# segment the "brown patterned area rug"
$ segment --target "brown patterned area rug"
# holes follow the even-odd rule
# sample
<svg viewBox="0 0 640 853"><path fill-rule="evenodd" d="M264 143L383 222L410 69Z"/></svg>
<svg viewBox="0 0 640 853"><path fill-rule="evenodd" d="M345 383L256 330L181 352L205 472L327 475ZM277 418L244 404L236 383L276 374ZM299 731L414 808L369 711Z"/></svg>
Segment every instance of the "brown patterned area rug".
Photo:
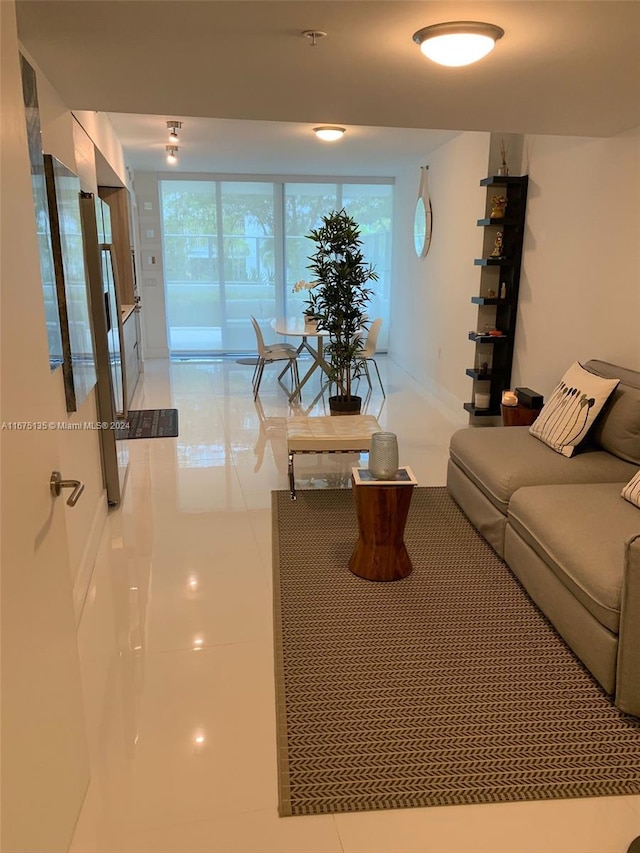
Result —
<svg viewBox="0 0 640 853"><path fill-rule="evenodd" d="M351 490L301 490L293 503L285 491L272 494L280 814L297 815L422 806L632 794L640 794L640 721L619 712L528 597L513 575L474 529L443 488L415 488L404 538L415 569L405 580L375 584L352 575L346 566L357 536Z"/></svg>

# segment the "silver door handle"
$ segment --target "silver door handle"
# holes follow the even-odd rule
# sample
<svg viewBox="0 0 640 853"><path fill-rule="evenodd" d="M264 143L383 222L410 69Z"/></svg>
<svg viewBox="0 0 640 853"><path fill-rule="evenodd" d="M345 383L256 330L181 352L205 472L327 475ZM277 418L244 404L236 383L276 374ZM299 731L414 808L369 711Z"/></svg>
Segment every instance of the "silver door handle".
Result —
<svg viewBox="0 0 640 853"><path fill-rule="evenodd" d="M56 497L60 496L62 488L71 488L73 490L66 502L68 506L75 506L84 490L84 484L78 480L62 480L61 475L59 471L53 471L50 480L50 489L53 496Z"/></svg>

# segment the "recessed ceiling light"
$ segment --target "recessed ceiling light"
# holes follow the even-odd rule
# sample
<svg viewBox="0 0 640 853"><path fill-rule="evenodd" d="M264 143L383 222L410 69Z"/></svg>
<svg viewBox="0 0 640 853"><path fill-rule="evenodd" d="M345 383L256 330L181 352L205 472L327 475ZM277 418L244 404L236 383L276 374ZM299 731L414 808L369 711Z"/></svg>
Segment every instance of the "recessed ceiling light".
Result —
<svg viewBox="0 0 640 853"><path fill-rule="evenodd" d="M322 126L312 129L317 136L324 141L337 141L343 136L346 131L345 127L333 126Z"/></svg>
<svg viewBox="0 0 640 853"><path fill-rule="evenodd" d="M463 66L476 62L488 54L495 47L495 42L504 35L504 30L496 25L480 22L461 21L436 24L419 30L413 36L413 40L419 45L422 52L433 61L446 66Z"/></svg>

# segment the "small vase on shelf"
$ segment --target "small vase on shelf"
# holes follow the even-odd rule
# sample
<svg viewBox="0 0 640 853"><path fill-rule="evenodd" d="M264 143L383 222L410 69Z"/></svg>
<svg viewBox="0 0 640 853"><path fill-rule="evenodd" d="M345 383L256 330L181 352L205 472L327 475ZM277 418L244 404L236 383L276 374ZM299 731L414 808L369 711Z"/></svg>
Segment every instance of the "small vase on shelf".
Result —
<svg viewBox="0 0 640 853"><path fill-rule="evenodd" d="M503 139L501 139L500 149L501 159L501 164L498 168L497 173L498 176L509 176L509 170L506 161L506 157L508 152L508 148Z"/></svg>

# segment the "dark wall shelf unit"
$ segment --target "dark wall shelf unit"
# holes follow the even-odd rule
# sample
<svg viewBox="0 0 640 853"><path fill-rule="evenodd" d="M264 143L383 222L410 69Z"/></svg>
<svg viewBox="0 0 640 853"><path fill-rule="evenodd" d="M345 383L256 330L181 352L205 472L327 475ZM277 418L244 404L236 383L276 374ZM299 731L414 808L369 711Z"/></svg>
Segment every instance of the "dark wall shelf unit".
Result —
<svg viewBox="0 0 640 853"><path fill-rule="evenodd" d="M489 380L491 377L491 371L482 372L480 369L471 368L467 368L465 372L467 376L469 376L474 379L485 381Z"/></svg>
<svg viewBox="0 0 640 853"><path fill-rule="evenodd" d="M480 267L480 295L471 297L471 302L478 306L478 324L476 330L469 332L469 338L476 346L474 367L466 369L466 374L474 381L472 399L476 401L476 393L489 394L489 407L478 408L473 402L464 403L464 409L474 416L500 416L502 391L510 387L515 336L525 222L528 176L491 176L480 181L480 186L487 188L486 215L477 220L477 226L485 229L483 258L474 259L474 265ZM494 207L493 196L506 196L505 216L490 216ZM491 255L497 244L498 231L503 235L499 258ZM502 336L490 335L484 331L488 327L502 331Z"/></svg>
<svg viewBox="0 0 640 853"><path fill-rule="evenodd" d="M473 264L480 266L495 266L504 267L513 265L513 260L508 258L484 258L480 259L475 259Z"/></svg>
<svg viewBox="0 0 640 853"><path fill-rule="evenodd" d="M475 407L473 403L464 403L464 409L474 416L478 416L480 417L484 416L488 416L495 417L496 413L491 406L489 409L479 408ZM499 410L497 414L500 414L500 410Z"/></svg>

